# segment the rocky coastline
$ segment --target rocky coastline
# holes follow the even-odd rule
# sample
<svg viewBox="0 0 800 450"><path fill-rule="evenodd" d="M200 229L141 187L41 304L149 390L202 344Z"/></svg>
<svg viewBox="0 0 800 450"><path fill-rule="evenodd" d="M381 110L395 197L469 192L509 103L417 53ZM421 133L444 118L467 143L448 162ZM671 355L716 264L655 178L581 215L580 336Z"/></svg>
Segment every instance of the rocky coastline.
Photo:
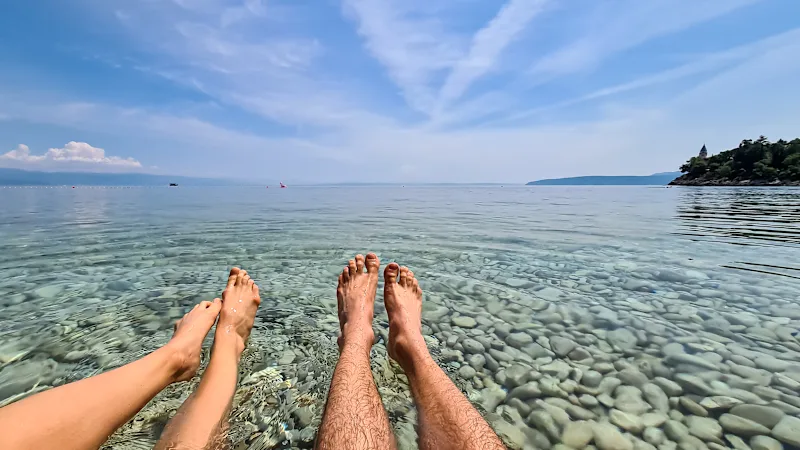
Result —
<svg viewBox="0 0 800 450"><path fill-rule="evenodd" d="M800 181L786 180L741 179L708 178L704 177L694 177L687 174L673 180L669 185L674 186L700 186L723 187L735 187L739 186L746 187L777 187L788 186L793 187L800 186Z"/></svg>

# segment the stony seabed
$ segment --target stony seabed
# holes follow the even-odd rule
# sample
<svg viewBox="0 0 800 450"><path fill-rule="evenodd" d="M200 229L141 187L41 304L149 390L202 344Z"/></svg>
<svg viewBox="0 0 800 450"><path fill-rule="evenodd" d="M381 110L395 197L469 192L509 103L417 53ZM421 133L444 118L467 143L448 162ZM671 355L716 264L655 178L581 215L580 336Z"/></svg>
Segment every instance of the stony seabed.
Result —
<svg viewBox="0 0 800 450"><path fill-rule="evenodd" d="M683 269L646 271L630 263L600 263L587 270L586 255L580 250L554 258L543 257L525 265L496 253L493 258L464 252L450 260L434 257L429 266L416 272L422 280L439 279L426 289L423 329L431 351L510 448L688 449L723 448L770 450L800 447L800 344L795 335L800 324L800 307L788 300L786 291L756 276L743 279L740 275L712 279L690 263ZM64 302L79 296L85 300L84 309L67 314L33 336L4 337L0 350L0 396L4 404L41 390L124 364L168 340L169 322L180 317L194 298L177 300L178 287L157 288L191 276L168 269L154 272L147 300L127 303L147 281L114 281L104 284L53 284L2 296L4 314L24 313L29 296ZM230 437L244 448L309 448L321 419L327 388L336 359L336 316L329 303L282 304L279 284L267 282L263 289L267 295L241 369L242 381L236 398ZM404 374L386 355L386 317L379 297L376 330L379 337L373 352L373 371L402 447L415 448L415 414ZM131 442L155 442L162 427L196 385L198 380L169 387L109 441L107 448L128 448ZM274 266L288 277L308 277L293 263ZM91 279L94 271L77 268L77 277ZM214 276L209 284L223 284L225 276ZM123 300L110 306L103 297L116 297ZM121 305L134 303L126 312Z"/></svg>

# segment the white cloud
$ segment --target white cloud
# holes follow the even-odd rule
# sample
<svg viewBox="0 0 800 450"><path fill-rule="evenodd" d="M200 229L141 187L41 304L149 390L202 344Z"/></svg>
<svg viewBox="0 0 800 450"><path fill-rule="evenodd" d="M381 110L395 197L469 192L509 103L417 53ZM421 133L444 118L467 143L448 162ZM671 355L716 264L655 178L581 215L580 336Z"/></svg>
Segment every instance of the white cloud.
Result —
<svg viewBox="0 0 800 450"><path fill-rule="evenodd" d="M141 163L133 158L123 158L115 156L106 156L104 149L94 147L84 142L77 142L71 141L61 148L51 148L45 153L41 155L32 155L28 146L21 144L15 149L0 155L0 159L17 163L34 165L47 163L54 164L68 164L77 163L98 166L107 166L119 168L142 168Z"/></svg>
<svg viewBox="0 0 800 450"><path fill-rule="evenodd" d="M37 158L30 155L30 151L28 146L23 144L19 144L16 150L12 150L3 155L0 155L0 158L6 159L10 159L18 161L29 161L33 158Z"/></svg>

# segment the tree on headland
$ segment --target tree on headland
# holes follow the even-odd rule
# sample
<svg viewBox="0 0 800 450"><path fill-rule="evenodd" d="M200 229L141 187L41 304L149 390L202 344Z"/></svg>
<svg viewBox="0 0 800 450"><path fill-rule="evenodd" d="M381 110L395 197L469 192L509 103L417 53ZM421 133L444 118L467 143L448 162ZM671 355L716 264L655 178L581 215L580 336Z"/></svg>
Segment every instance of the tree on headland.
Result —
<svg viewBox="0 0 800 450"><path fill-rule="evenodd" d="M732 182L759 181L772 184L777 184L791 182L800 182L800 139L795 139L789 142L782 139L772 143L764 135L755 140L743 140L737 148L731 149L706 158L699 156L692 158L679 168L685 174L676 181L689 182Z"/></svg>

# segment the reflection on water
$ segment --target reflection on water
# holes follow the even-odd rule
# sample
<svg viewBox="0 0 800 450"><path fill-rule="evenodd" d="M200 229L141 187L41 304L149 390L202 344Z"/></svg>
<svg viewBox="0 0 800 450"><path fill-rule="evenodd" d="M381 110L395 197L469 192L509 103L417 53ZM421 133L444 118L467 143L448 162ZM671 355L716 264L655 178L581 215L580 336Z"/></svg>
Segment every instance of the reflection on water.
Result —
<svg viewBox="0 0 800 450"><path fill-rule="evenodd" d="M337 352L336 278L347 258L375 250L385 264L396 260L413 268L425 291L423 326L431 352L511 448L547 448L563 441L571 421L614 422L613 428L642 449L672 421L665 443L683 440L672 432L702 410L714 422L736 409L715 407L721 397L769 408L773 418L800 415L800 345L795 336L800 326L800 226L800 189L592 187L362 187L266 189L246 188L100 189L0 189L0 404L125 364L169 340L172 324L197 302L218 297L230 266L242 266L259 282L264 300L241 369L242 377L232 413L230 437L240 449L308 448L318 426ZM416 414L403 372L389 361L385 349L387 318L379 292L375 325L378 341L373 351L373 372L402 448L416 448ZM170 386L109 441L108 448L130 449L152 446L161 428L198 382ZM655 431L643 434L644 426L620 424L621 413L653 420ZM748 431L724 429L726 434L749 439ZM731 439L715 436L706 441L731 446Z"/></svg>
<svg viewBox="0 0 800 450"><path fill-rule="evenodd" d="M104 192L96 190L82 189L75 192L78 196L73 204L73 209L67 217L67 226L74 226L91 228L99 226L108 222L107 209L109 198Z"/></svg>
<svg viewBox="0 0 800 450"><path fill-rule="evenodd" d="M800 196L795 189L763 188L761 189L690 189L685 192L681 201L678 205L677 216L683 221L682 230L684 235L700 239L714 239L739 245L760 245L771 246L800 245Z"/></svg>
<svg viewBox="0 0 800 450"><path fill-rule="evenodd" d="M708 240L744 246L787 247L800 247L800 196L796 189L768 188L758 189L686 189L683 201L678 204L677 217L683 222L678 233L696 240ZM721 267L751 271L764 274L800 279L800 267L788 267L789 261L772 260L769 264L745 261L734 261Z"/></svg>

